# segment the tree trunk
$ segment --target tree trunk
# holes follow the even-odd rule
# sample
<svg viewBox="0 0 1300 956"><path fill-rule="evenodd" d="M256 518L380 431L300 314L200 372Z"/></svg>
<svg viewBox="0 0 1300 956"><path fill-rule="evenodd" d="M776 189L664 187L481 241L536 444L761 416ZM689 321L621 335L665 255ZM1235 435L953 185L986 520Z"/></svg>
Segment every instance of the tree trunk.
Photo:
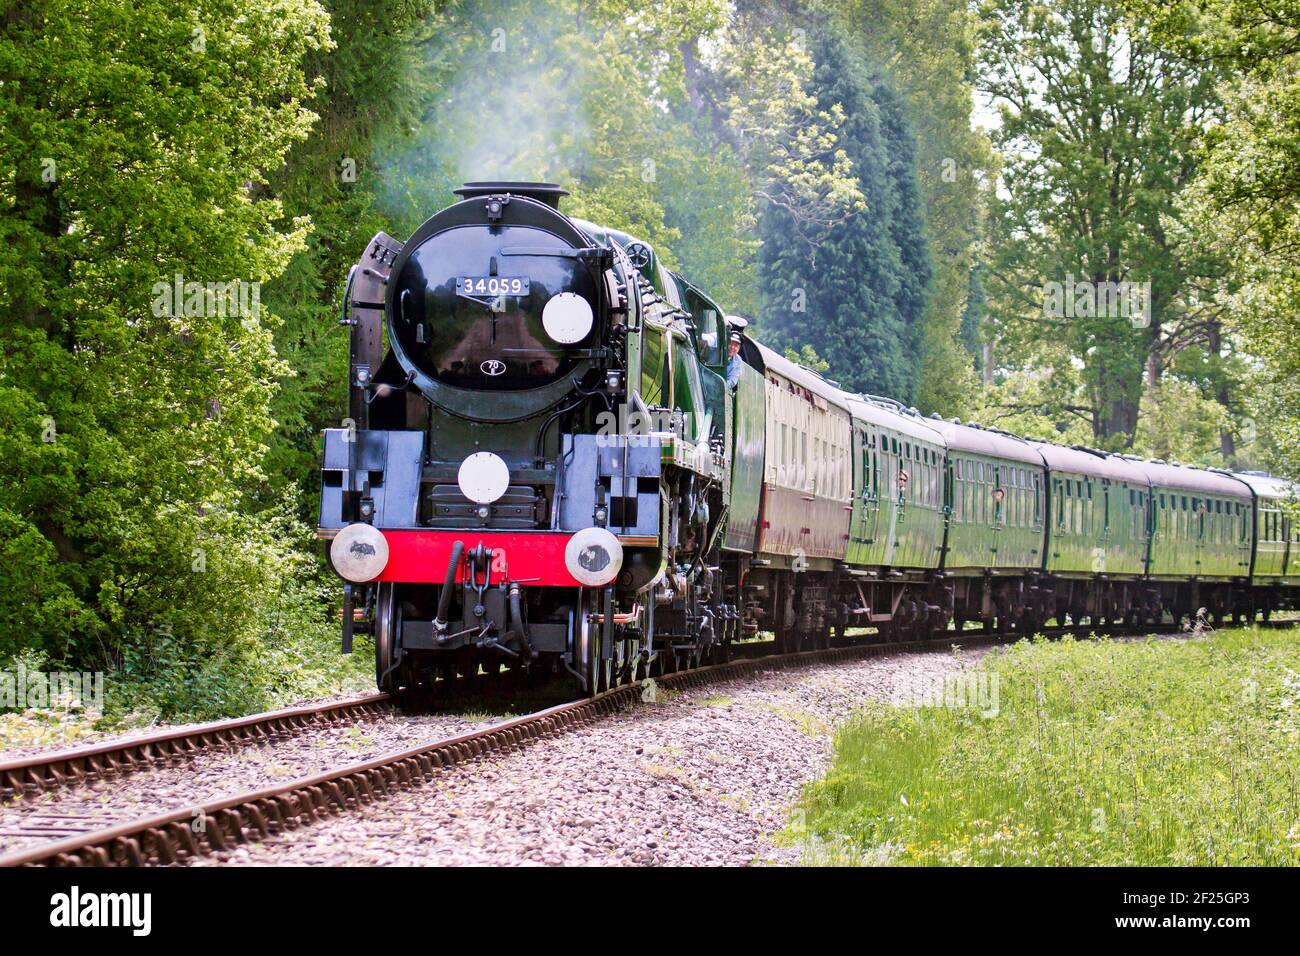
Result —
<svg viewBox="0 0 1300 956"><path fill-rule="evenodd" d="M1220 452L1225 465L1229 466L1233 465L1236 454L1234 435L1229 427L1220 432ZM1222 356L1222 332L1220 323L1215 321L1209 324L1207 333L1208 347L1217 358ZM1230 408L1231 392L1229 380L1221 374L1215 394L1216 400L1226 408Z"/></svg>
<svg viewBox="0 0 1300 956"><path fill-rule="evenodd" d="M1113 439L1123 435L1121 447L1126 449L1132 447L1139 413L1139 405L1146 363L1140 358L1136 361L1121 361L1100 369L1098 375L1099 414L1097 420L1096 436L1108 448L1113 447Z"/></svg>

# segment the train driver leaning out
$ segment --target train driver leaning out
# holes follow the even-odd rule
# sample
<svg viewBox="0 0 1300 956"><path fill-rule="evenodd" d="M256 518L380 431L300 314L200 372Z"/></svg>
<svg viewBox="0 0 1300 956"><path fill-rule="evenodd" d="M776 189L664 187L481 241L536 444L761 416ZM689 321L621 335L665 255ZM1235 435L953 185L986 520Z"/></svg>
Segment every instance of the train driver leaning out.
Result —
<svg viewBox="0 0 1300 956"><path fill-rule="evenodd" d="M730 388L736 388L740 377L742 361L739 355L741 340L740 333L732 332L729 338L729 356L727 368L727 383Z"/></svg>

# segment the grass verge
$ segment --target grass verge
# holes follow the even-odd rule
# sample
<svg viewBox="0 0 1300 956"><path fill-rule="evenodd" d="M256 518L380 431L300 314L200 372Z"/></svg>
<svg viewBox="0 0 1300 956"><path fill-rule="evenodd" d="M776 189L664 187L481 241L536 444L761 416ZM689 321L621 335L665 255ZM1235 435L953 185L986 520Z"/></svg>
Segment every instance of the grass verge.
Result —
<svg viewBox="0 0 1300 956"><path fill-rule="evenodd" d="M805 860L811 864L1014 865L1300 865L1297 757L1300 750L1300 642L1293 633L1245 628L1187 640L1023 642L985 657L977 671L916 707L872 704L837 732L834 763L824 778L808 786L784 838L803 846Z"/></svg>

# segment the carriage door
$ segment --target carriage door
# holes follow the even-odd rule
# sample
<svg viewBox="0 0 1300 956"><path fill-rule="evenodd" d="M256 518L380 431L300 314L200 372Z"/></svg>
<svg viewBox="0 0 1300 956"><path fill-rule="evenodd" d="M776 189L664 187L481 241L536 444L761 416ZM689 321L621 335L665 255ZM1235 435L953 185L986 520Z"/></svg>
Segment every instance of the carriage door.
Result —
<svg viewBox="0 0 1300 956"><path fill-rule="evenodd" d="M940 542L937 546L940 556L935 566L945 569L948 565L949 551L951 547L956 499L959 489L955 482L954 467L954 459L946 453L942 458L943 490L943 518Z"/></svg>
<svg viewBox="0 0 1300 956"><path fill-rule="evenodd" d="M1004 505L1005 493L1004 480L1005 466L985 462L984 468L989 478L987 492L988 499L985 504L988 516L990 567L997 568L1007 564L1007 558L999 556L1001 551L1005 546L1004 523Z"/></svg>
<svg viewBox="0 0 1300 956"><path fill-rule="evenodd" d="M874 439L868 432L854 427L853 432L853 444L856 464L856 493L853 506L851 534L851 562L871 563L870 550L875 538L876 523L878 514L878 502L873 492L876 477L872 459Z"/></svg>
<svg viewBox="0 0 1300 956"><path fill-rule="evenodd" d="M1109 556L1111 533L1111 484L1109 479L1101 479L1102 511L1097 549L1093 552L1094 562L1093 567L1095 571L1105 572L1107 568L1107 560ZM1089 488L1092 488L1092 479L1089 479Z"/></svg>
<svg viewBox="0 0 1300 956"><path fill-rule="evenodd" d="M1212 563L1206 564L1206 552L1208 500L1194 495L1191 499L1190 521L1191 519L1190 533L1194 536L1197 574L1211 573L1215 570Z"/></svg>

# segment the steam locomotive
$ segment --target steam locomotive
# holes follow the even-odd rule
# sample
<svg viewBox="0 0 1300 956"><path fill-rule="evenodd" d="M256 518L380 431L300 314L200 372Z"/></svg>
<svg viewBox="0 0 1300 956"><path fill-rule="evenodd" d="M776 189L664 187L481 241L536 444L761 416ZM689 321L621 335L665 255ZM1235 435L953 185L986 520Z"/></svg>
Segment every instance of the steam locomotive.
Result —
<svg viewBox="0 0 1300 956"><path fill-rule="evenodd" d="M350 335L348 420L324 433L319 532L343 584L343 651L360 631L373 636L378 688L395 691L504 667L569 673L588 694L657 673L725 660L735 640L770 630L783 650L823 646L850 627L872 627L881 640L916 639L968 620L1032 633L1050 618L1136 626L1197 615L1243 620L1297 606L1300 536L1281 506L1290 489L1277 479L1192 468L1028 441L992 429L919 415L888 399L851 394L756 342L704 292L664 266L648 242L561 213L562 188L548 183L472 182L403 244L380 232L347 277L342 320Z"/></svg>

